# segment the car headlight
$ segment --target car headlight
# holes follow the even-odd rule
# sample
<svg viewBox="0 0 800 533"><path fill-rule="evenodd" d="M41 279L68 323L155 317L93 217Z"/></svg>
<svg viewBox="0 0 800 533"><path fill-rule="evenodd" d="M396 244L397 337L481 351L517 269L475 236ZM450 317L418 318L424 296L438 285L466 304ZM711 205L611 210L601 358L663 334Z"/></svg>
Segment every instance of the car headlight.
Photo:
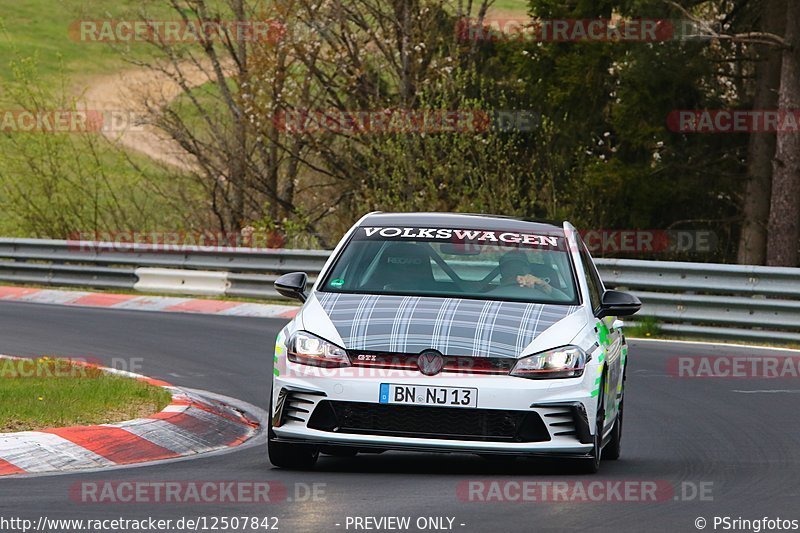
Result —
<svg viewBox="0 0 800 533"><path fill-rule="evenodd" d="M345 350L338 346L307 332L299 331L292 335L287 345L287 356L290 361L301 364L328 368L350 366L350 361Z"/></svg>
<svg viewBox="0 0 800 533"><path fill-rule="evenodd" d="M535 379L567 378L582 376L586 361L586 354L582 349L576 346L565 346L520 359L509 374L513 376Z"/></svg>

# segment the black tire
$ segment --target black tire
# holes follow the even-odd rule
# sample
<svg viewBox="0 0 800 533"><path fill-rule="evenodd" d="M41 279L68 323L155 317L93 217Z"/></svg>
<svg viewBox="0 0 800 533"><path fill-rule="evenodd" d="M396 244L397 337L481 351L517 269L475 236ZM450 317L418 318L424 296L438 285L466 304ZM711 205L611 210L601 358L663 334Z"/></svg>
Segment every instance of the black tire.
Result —
<svg viewBox="0 0 800 533"><path fill-rule="evenodd" d="M594 474L598 472L603 454L603 448L602 443L605 418L604 402L605 390L605 374L603 374L598 395L598 406L596 419L595 423L596 427L593 443L593 449L588 458L578 459L579 472L586 474Z"/></svg>
<svg viewBox="0 0 800 533"><path fill-rule="evenodd" d="M273 430L272 421L272 394L270 394L270 400L268 434L267 444L269 461L275 466L279 468L298 470L307 470L313 468L317 461L319 456L319 450L317 447L308 445L291 443L282 443L275 440L276 436Z"/></svg>
<svg viewBox="0 0 800 533"><path fill-rule="evenodd" d="M623 425L624 399L624 392L620 402L620 403L616 421L612 430L611 438L603 450L602 457L605 460L619 460L621 449L621 442Z"/></svg>

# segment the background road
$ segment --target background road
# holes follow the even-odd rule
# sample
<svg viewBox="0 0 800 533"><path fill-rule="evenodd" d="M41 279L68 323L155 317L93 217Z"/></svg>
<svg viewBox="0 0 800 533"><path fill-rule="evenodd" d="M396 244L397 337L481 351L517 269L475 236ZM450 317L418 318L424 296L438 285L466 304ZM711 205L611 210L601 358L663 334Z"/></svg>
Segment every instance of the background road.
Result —
<svg viewBox="0 0 800 533"><path fill-rule="evenodd" d="M595 480L667 480L679 495L681 483L713 482L712 501L683 501L604 503L474 503L461 501L455 492L460 481L480 479L555 480L590 480L570 473L547 461L519 461L511 467L496 466L469 455L420 455L395 452L349 459L322 457L316 472L290 472L272 468L261 445L230 454L164 465L87 474L0 481L0 516L67 518L178 518L182 516L278 516L281 532L345 531L346 516L455 516L455 531L557 531L566 530L633 531L695 531L695 518L724 515L756 519L764 516L799 519L800 439L797 379L678 379L666 373L670 358L682 355L775 355L781 352L739 348L632 341L627 386L623 456L618 462L605 462ZM266 408L274 338L285 321L277 320L69 308L18 303L0 303L0 353L15 355L47 355L96 357L109 364L112 358L141 358L141 373L183 386L213 391ZM90 505L73 503L68 496L69 487L77 481L106 480L142 481L269 480L283 482L293 494L295 483L325 483L325 502L286 502L268 505Z"/></svg>

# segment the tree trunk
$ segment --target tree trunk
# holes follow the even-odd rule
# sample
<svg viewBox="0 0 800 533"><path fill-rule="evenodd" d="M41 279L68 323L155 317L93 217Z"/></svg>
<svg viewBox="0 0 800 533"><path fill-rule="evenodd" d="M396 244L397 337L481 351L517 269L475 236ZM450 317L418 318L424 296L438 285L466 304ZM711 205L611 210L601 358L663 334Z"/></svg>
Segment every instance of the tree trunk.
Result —
<svg viewBox="0 0 800 533"><path fill-rule="evenodd" d="M231 191L231 218L229 231L238 233L243 226L245 216L244 197L247 184L248 149L247 121L239 95L237 95L236 108L232 117L234 124L234 138L232 142L232 159L230 163ZM238 87L248 86L249 79L247 49L247 44L244 39L238 39L236 44L238 69ZM246 21L245 15L244 0L235 0L232 5L237 21Z"/></svg>
<svg viewBox="0 0 800 533"><path fill-rule="evenodd" d="M773 182L768 230L767 264L773 266L796 266L798 262L798 247L800 235L800 133L795 132L778 132L775 158L773 162ZM778 105L782 112L796 112L800 107L800 2L793 0L787 2L785 41L790 45L782 52L782 71Z"/></svg>
<svg viewBox="0 0 800 533"><path fill-rule="evenodd" d="M764 265L766 258L767 228L768 223L772 173L772 160L775 153L776 137L774 132L756 133L750 134L748 151L747 182L745 188L742 210L744 219L739 241L737 263L742 264ZM756 110L774 109L778 102L778 88L780 83L781 61L781 51L774 47L762 46L758 48L759 61L756 67L756 85L753 106ZM784 34L786 7L786 0L767 0L760 26L761 31L780 35Z"/></svg>

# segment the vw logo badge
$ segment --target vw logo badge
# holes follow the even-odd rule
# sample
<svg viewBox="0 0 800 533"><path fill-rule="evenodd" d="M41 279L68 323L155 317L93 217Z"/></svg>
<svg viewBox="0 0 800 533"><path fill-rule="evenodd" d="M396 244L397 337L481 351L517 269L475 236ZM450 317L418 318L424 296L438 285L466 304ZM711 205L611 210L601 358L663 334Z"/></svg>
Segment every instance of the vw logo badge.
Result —
<svg viewBox="0 0 800 533"><path fill-rule="evenodd" d="M444 360L441 354L434 350L425 350L418 357L417 364L421 373L428 376L433 376L438 374L443 368L444 364Z"/></svg>

